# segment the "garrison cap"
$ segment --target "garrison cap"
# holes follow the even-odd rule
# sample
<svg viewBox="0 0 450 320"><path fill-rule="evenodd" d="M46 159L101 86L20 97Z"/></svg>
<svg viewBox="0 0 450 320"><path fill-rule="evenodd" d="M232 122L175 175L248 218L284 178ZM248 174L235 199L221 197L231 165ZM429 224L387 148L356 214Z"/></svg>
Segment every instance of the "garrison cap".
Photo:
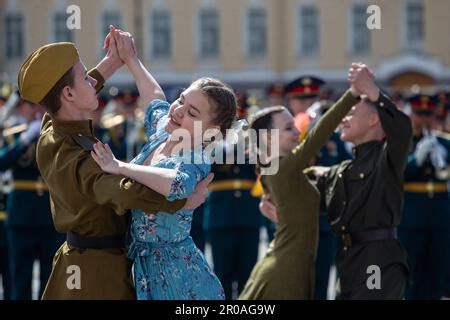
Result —
<svg viewBox="0 0 450 320"><path fill-rule="evenodd" d="M60 42L46 45L39 48L30 54L20 68L18 78L18 85L21 97L26 100L36 103L40 103L46 96L66 72L71 68L80 60L78 52L74 44L67 42Z"/></svg>

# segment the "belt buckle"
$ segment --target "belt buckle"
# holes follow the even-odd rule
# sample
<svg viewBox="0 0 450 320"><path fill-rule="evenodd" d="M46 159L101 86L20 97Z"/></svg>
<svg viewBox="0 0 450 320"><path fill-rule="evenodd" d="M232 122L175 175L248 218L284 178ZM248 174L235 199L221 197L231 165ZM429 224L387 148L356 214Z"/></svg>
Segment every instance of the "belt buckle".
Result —
<svg viewBox="0 0 450 320"><path fill-rule="evenodd" d="M351 237L349 233L344 233L346 234L342 234L341 237L344 244L344 250L346 250L352 246L352 242Z"/></svg>

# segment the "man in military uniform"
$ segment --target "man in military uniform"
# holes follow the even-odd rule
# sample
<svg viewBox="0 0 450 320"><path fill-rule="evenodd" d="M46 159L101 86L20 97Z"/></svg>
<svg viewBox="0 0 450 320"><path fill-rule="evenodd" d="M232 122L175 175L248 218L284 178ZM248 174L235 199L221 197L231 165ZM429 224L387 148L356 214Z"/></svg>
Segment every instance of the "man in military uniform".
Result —
<svg viewBox="0 0 450 320"><path fill-rule="evenodd" d="M412 134L411 122L405 114L396 108L392 101L379 90L372 79L359 83L351 71L349 79L356 90L365 95L360 103L355 106L343 121L341 127L341 139L354 143L353 159L332 167L329 173L321 178L318 184L329 218L332 229L342 238L343 246L338 253L336 264L340 279L342 299L402 299L408 273L408 269L405 251L397 240L396 229L401 220L403 172L406 165L408 152ZM371 72L365 65L352 64L353 71L363 75Z"/></svg>
<svg viewBox="0 0 450 320"><path fill-rule="evenodd" d="M21 117L25 122L3 131L5 140L0 151L0 171L11 170L13 180L11 184L12 189L9 195L6 209L9 218L4 222L7 233L10 271L11 277L11 300L30 300L32 296L32 278L33 264L35 259L39 260L40 269L40 284L39 296L41 295L50 274L53 254L63 241L63 236L55 231L51 220L49 196L48 190L41 177L36 162L36 144L39 135L42 111L41 106L20 99L16 107L19 111Z"/></svg>
<svg viewBox="0 0 450 320"><path fill-rule="evenodd" d="M446 276L450 267L449 263L450 255L450 209L448 183L450 179L449 171L450 157L450 143L449 136L441 131L434 130L433 125L439 124L439 119L443 114L436 105L436 101L433 97L419 93L409 99L413 113L411 117L414 130L414 143L413 148L409 155L408 162L405 172L405 204L402 223L400 227L400 238L405 246L409 256L412 275L410 284L406 290L406 299L438 299L449 294Z"/></svg>
<svg viewBox="0 0 450 320"><path fill-rule="evenodd" d="M259 232L261 225L261 216L258 209L259 198L251 196L250 192L256 181L255 167L250 164L237 164L237 145L226 145L224 154L234 155L234 164L213 164L212 171L215 175L215 181L209 186L210 194L205 206L207 233L211 246L215 272L221 282L225 292L226 299L233 299L241 292L258 258ZM237 292L233 292L233 282L237 282Z"/></svg>
<svg viewBox="0 0 450 320"><path fill-rule="evenodd" d="M89 116L98 104L96 93L103 85L104 81L123 65L115 45L115 40L109 34L106 42L109 48L105 58L92 70L88 73L79 57L78 52L73 43L54 43L38 48L25 60L19 71L19 90L22 97L29 101L42 104L49 112L44 116L37 148L37 161L41 174L49 189L51 197L53 222L58 231L67 233L67 240L55 254L52 273L46 287L43 299L133 299L135 295L131 278L131 265L125 254L125 234L128 223L126 212L132 208L137 208L145 212L174 212L184 207L194 209L203 202L207 192L206 187L208 180L200 183L192 196L186 200L167 202L163 196L144 186L124 177L104 173L96 164L90 154L93 143L98 141L93 135L93 131ZM120 32L126 43L124 50L133 50L132 39L128 33ZM111 32L118 34L111 26Z"/></svg>

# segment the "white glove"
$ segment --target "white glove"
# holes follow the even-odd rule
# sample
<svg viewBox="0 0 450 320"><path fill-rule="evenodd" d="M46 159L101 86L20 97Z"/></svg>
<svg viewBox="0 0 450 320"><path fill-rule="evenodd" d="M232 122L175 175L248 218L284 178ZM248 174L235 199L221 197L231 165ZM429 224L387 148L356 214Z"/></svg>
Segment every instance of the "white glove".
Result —
<svg viewBox="0 0 450 320"><path fill-rule="evenodd" d="M444 169L446 165L447 151L436 139L436 143L434 144L430 154L430 158L433 165L436 169Z"/></svg>
<svg viewBox="0 0 450 320"><path fill-rule="evenodd" d="M37 137L38 137L40 133L41 121L42 120L33 120L28 126L27 130L20 135L20 141L23 145L27 145Z"/></svg>
<svg viewBox="0 0 450 320"><path fill-rule="evenodd" d="M414 152L414 154L416 161L416 165L420 167L424 162L427 156L432 150L433 146L435 143L436 138L432 136L425 136L418 142L416 148Z"/></svg>

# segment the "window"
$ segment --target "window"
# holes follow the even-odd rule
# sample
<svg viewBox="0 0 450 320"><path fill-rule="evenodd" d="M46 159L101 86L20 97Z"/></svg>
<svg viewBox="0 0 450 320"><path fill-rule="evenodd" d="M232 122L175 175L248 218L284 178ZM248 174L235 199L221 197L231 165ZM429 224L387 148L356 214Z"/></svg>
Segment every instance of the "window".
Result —
<svg viewBox="0 0 450 320"><path fill-rule="evenodd" d="M370 31L367 27L366 22L368 16L366 12L367 5L358 4L353 7L352 14L352 52L355 54L365 54L369 53L370 49Z"/></svg>
<svg viewBox="0 0 450 320"><path fill-rule="evenodd" d="M219 53L219 17L217 11L213 9L205 9L200 12L200 56L204 58L214 58L218 57Z"/></svg>
<svg viewBox="0 0 450 320"><path fill-rule="evenodd" d="M24 36L23 23L24 23L22 15L18 14L8 14L5 18L5 28L6 50L6 58L11 59L16 58L20 58L23 56L24 48Z"/></svg>
<svg viewBox="0 0 450 320"><path fill-rule="evenodd" d="M406 43L407 47L412 46L419 44L423 41L424 33L424 22L423 17L424 11L422 3L418 2L409 2L406 7Z"/></svg>
<svg viewBox="0 0 450 320"><path fill-rule="evenodd" d="M302 55L310 56L317 54L319 49L319 34L318 17L318 13L316 8L312 6L305 6L300 9L299 29L300 41L300 51Z"/></svg>
<svg viewBox="0 0 450 320"><path fill-rule="evenodd" d="M55 42L73 42L73 32L67 28L67 24L66 24L68 16L66 13L61 12L54 14L54 38Z"/></svg>
<svg viewBox="0 0 450 320"><path fill-rule="evenodd" d="M256 8L258 9L250 9L248 13L248 52L251 57L265 56L267 51L267 15L264 9Z"/></svg>
<svg viewBox="0 0 450 320"><path fill-rule="evenodd" d="M108 10L110 11L105 11L103 14L103 37L105 37L109 32L109 26L112 25L118 28L122 29L121 17L119 12Z"/></svg>
<svg viewBox="0 0 450 320"><path fill-rule="evenodd" d="M151 29L152 39L152 56L155 58L169 58L171 55L171 22L170 13L165 10L157 10L152 13L151 17L152 31Z"/></svg>

